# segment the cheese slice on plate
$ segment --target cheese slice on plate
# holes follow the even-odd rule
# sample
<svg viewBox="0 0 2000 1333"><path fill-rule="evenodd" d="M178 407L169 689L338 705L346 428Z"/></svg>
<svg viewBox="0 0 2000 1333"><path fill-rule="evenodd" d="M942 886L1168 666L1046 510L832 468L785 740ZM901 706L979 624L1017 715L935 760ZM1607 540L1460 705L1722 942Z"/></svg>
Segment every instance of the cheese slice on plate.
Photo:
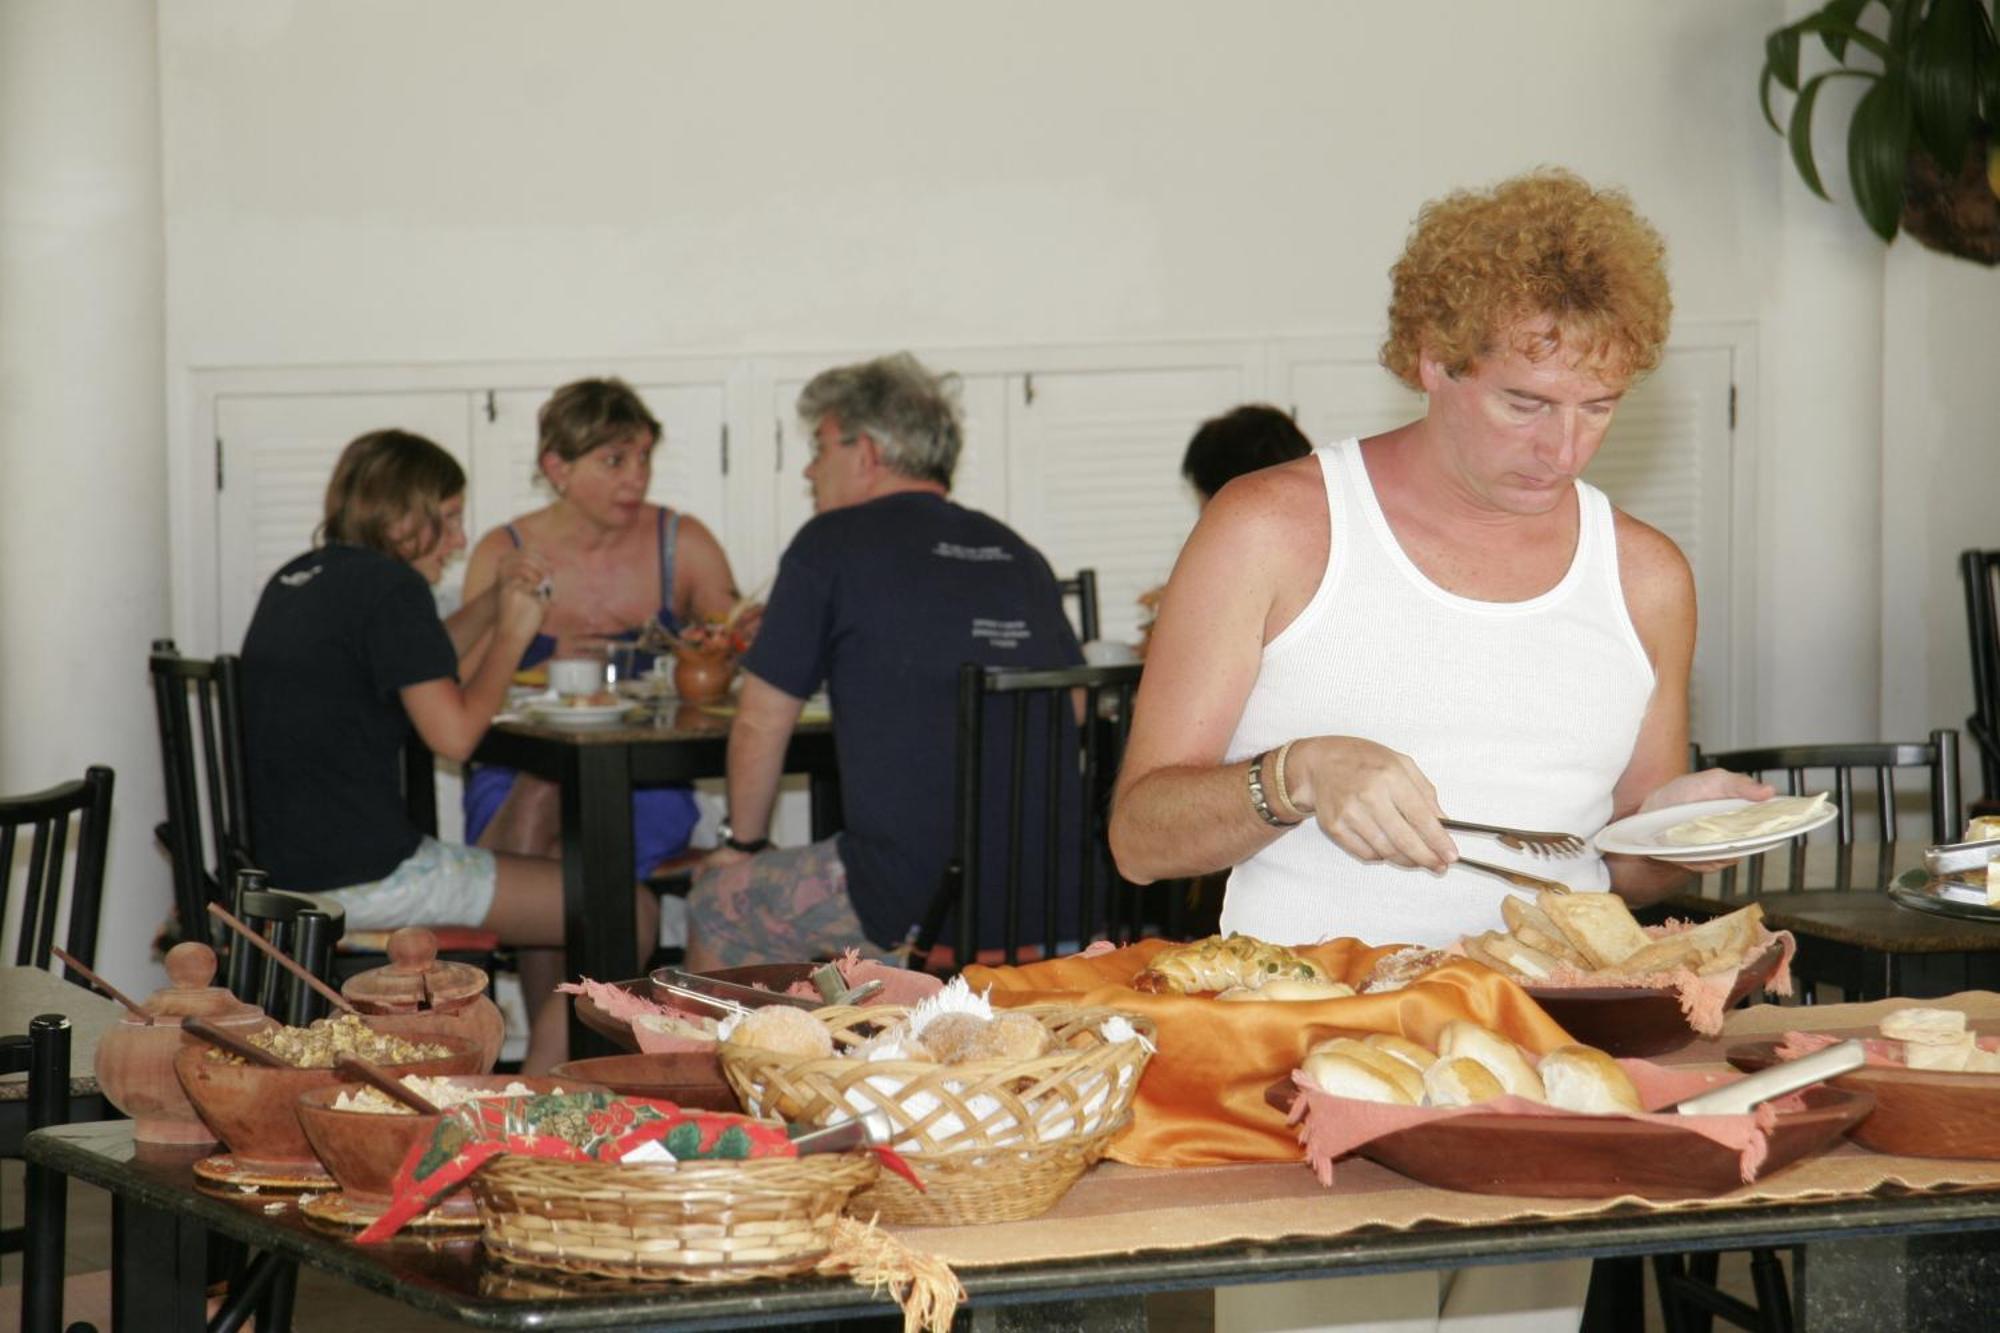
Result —
<svg viewBox="0 0 2000 1333"><path fill-rule="evenodd" d="M1811 797L1797 796L1778 797L1729 811L1705 816L1669 827L1658 836L1661 843L1674 846L1696 846L1725 843L1780 834L1808 823L1827 807L1830 795L1823 792Z"/></svg>
<svg viewBox="0 0 2000 1333"><path fill-rule="evenodd" d="M1989 906L2000 906L2000 858L1988 863L1986 870L1986 897Z"/></svg>

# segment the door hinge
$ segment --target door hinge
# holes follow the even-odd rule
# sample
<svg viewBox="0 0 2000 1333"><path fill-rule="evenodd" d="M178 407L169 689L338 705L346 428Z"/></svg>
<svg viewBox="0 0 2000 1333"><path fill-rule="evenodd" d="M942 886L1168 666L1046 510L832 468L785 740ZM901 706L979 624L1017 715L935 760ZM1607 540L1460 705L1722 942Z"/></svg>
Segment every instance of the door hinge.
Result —
<svg viewBox="0 0 2000 1333"><path fill-rule="evenodd" d="M729 449L729 426L727 422L722 422L720 430L720 459L722 475L726 477L729 473L730 464Z"/></svg>
<svg viewBox="0 0 2000 1333"><path fill-rule="evenodd" d="M487 421L491 424L497 420L497 396L495 391L489 389L486 393L484 408Z"/></svg>
<svg viewBox="0 0 2000 1333"><path fill-rule="evenodd" d="M1034 378L1032 373L1028 373L1023 376L1024 406L1032 406L1035 400Z"/></svg>
<svg viewBox="0 0 2000 1333"><path fill-rule="evenodd" d="M1728 401L1728 421L1729 427L1732 431L1737 427L1738 413L1738 390L1736 384L1732 383L1729 390Z"/></svg>
<svg viewBox="0 0 2000 1333"><path fill-rule="evenodd" d="M774 473L783 473L783 424L781 420L774 419Z"/></svg>
<svg viewBox="0 0 2000 1333"><path fill-rule="evenodd" d="M214 479L215 489L219 492L224 489L224 446L222 438L218 434L215 438L214 469Z"/></svg>

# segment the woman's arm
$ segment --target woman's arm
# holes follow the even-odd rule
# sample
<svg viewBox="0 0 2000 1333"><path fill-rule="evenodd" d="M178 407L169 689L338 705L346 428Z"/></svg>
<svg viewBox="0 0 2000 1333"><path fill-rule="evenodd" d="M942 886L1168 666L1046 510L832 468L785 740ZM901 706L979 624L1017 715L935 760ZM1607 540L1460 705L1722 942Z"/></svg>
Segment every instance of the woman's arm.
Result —
<svg viewBox="0 0 2000 1333"><path fill-rule="evenodd" d="M505 698L515 664L542 622L546 604L519 580L509 579L496 583L489 592L497 601L496 620L479 664L463 685L453 678L441 678L402 688L400 699L423 741L436 754L461 762L470 757Z"/></svg>
<svg viewBox="0 0 2000 1333"><path fill-rule="evenodd" d="M682 623L726 618L735 608L739 595L727 557L709 529L693 516L683 513L679 529L675 587L667 597Z"/></svg>
<svg viewBox="0 0 2000 1333"><path fill-rule="evenodd" d="M551 575L545 560L531 551L516 547L503 530L495 529L480 540L468 562L460 608L445 620L446 630L459 657L459 674L462 681L477 675L499 614L499 586L505 581L523 582L531 592L539 594ZM518 661L518 651L508 661Z"/></svg>

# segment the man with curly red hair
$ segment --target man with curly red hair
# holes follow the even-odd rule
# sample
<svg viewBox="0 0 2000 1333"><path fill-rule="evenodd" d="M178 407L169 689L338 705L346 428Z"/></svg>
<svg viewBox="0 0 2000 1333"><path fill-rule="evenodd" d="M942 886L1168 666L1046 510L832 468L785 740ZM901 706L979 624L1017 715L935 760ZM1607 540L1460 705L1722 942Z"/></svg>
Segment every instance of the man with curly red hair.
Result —
<svg viewBox="0 0 2000 1333"><path fill-rule="evenodd" d="M1589 834L1638 808L1769 791L1733 774L1687 775L1687 687L1696 629L1690 567L1670 538L1615 508L1581 478L1630 384L1660 362L1672 312L1661 239L1622 193L1545 169L1425 204L1395 268L1383 365L1429 399L1424 417L1371 439L1342 441L1228 484L1208 507L1177 562L1155 631L1110 829L1120 869L1139 882L1232 869L1221 925L1287 945L1334 936L1438 946L1501 925L1502 882L1465 871L1440 817ZM1573 888L1652 899L1678 883L1686 869L1637 857L1536 861L1484 844L1477 855L1565 879Z"/></svg>
<svg viewBox="0 0 2000 1333"><path fill-rule="evenodd" d="M1136 882L1230 870L1221 926L1279 944L1333 938L1437 946L1502 925L1503 882L1466 871L1441 817L1588 834L1635 810L1728 796L1767 797L1771 789L1734 774L1686 774L1688 679L1696 634L1690 567L1670 538L1615 508L1580 476L1602 443L1624 392L1661 359L1671 312L1662 241L1623 194L1547 169L1427 203L1395 268L1383 365L1429 399L1422 418L1374 438L1345 440L1228 483L1206 508L1174 568L1154 631L1112 815L1110 840L1121 871ZM1218 1293L1217 1327L1375 1326L1394 1311L1397 1328L1458 1328L1483 1311L1535 1312L1535 1327L1576 1327L1587 1265L1555 1263L1343 1282L1337 1304L1313 1283ZM1687 868L1616 855L1542 861L1483 844L1478 857L1645 901L1680 882Z"/></svg>

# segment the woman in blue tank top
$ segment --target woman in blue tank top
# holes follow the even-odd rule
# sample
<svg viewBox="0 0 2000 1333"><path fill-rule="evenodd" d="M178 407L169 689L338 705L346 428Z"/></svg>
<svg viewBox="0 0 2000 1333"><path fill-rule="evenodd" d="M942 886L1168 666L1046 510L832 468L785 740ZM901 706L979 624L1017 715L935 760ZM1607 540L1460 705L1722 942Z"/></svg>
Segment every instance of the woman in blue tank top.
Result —
<svg viewBox="0 0 2000 1333"><path fill-rule="evenodd" d="M538 414L540 475L555 492L555 502L484 534L470 557L463 591L469 601L492 583L503 557L516 547L531 550L552 569L553 594L544 624L521 658L521 668L534 667L583 639L632 638L652 618L675 631L687 620L726 616L737 600L733 577L720 544L699 520L648 502L653 452L662 437L661 427L635 392L620 379L592 379L559 388ZM558 799L551 783L504 768L483 765L468 776L465 791L466 840L496 850L551 856L558 854ZM643 879L659 863L685 850L698 813L686 787L660 787L634 793L635 876Z"/></svg>

